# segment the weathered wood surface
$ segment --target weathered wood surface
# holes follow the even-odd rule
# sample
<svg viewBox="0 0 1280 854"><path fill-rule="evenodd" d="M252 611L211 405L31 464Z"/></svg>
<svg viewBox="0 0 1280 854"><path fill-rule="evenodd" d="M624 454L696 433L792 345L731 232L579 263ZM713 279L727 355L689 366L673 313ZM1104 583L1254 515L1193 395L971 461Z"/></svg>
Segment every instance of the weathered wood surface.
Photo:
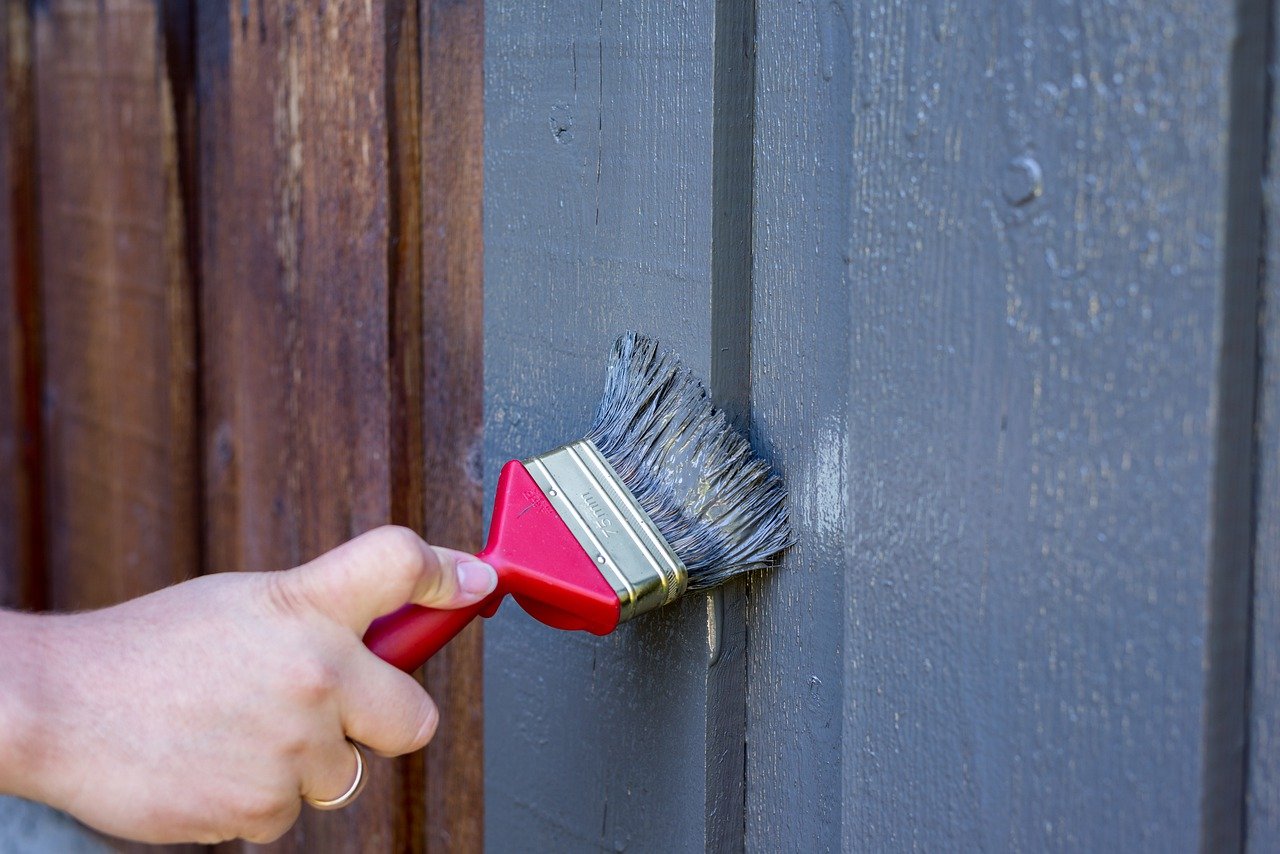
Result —
<svg viewBox="0 0 1280 854"><path fill-rule="evenodd" d="M72 2L39 3L33 10L39 213L39 306L43 343L43 471L47 481L48 554L43 605L62 610L105 606L165 586L199 572L199 484L196 451L196 405L194 293L187 244L187 202L181 191L174 85L186 85L168 64L183 48L168 49L164 6L135 0L105 6Z"/></svg>
<svg viewBox="0 0 1280 854"><path fill-rule="evenodd" d="M272 570L293 566L390 519L397 465L408 461L392 460L391 348L384 6L342 1L321 5L201 4L198 19L203 379L207 571ZM356 805L333 814L306 810L295 829L272 850L320 851L401 850L417 836L412 812L398 808L405 799L398 763L372 762L369 787Z"/></svg>
<svg viewBox="0 0 1280 854"><path fill-rule="evenodd" d="M0 603L88 608L139 594L201 570L282 569L386 520L410 524L440 542L475 548L481 537L479 433L481 425L480 221L482 4L403 0L385 6L351 2L316 7L119 0L101 4L10 0L0 32L0 476ZM482 844L480 633L477 629L432 663L426 678L443 711L443 731L427 755L379 765L360 806L337 816L308 816L285 849L478 851ZM49 509L50 574L38 578L44 508ZM40 383L38 311L46 328L47 383Z"/></svg>
<svg viewBox="0 0 1280 854"><path fill-rule="evenodd" d="M1256 504L1253 549L1254 562L1251 665L1249 707L1246 849L1251 854L1280 850L1280 170L1276 169L1275 152L1280 151L1280 91L1273 88L1267 141L1271 160L1264 184L1264 234L1260 377L1257 398Z"/></svg>
<svg viewBox="0 0 1280 854"><path fill-rule="evenodd" d="M387 159L388 311L389 398L390 520L422 531L426 495L425 470L415 462L423 458L426 439L421 411L424 351L422 331L421 95L418 4L409 0L394 0L385 7L385 87ZM421 852L426 844L421 834L427 818L425 798L421 797L427 783L427 758L421 753L398 760L399 823L402 849ZM440 735L432 749L440 750Z"/></svg>
<svg viewBox="0 0 1280 854"><path fill-rule="evenodd" d="M15 274L13 192L14 179L27 165L17 161L14 150L13 127L14 99L11 93L15 68L25 77L28 72L21 40L17 45L19 57L12 56L14 37L9 20L10 10L6 4L4 20L0 20L0 99L0 606L13 606L22 599L21 588L28 569L22 546L25 526L20 515L24 502L23 489L26 478L22 458L24 424L22 418L24 378L23 364L24 336L17 304L18 287Z"/></svg>
<svg viewBox="0 0 1280 854"><path fill-rule="evenodd" d="M39 3L34 12L39 157L40 265L45 366L44 407L49 517L48 605L60 608L95 607L132 597L185 577L198 569L198 506L195 446L195 334L192 287L186 257L184 210L177 173L177 138L159 5L141 0L102 6L69 2Z"/></svg>
<svg viewBox="0 0 1280 854"><path fill-rule="evenodd" d="M1250 50L1265 28L1237 20L1232 6L1179 2L1141 9L1101 3L998 5L976 15L949 3L762 5L759 22L753 402L758 432L785 469L802 538L782 569L751 591L747 843L748 850L953 850L1234 850L1240 846L1239 741L1244 691L1239 675L1244 602L1232 593L1248 575L1247 556L1222 545L1223 535L1248 534L1247 420L1237 402L1254 366L1232 350L1252 305L1235 256L1251 234L1230 212L1238 180L1261 162L1237 163L1225 116L1262 107L1232 93L1232 50ZM1222 528L1227 507L1245 511L1244 527ZM1244 455L1228 445L1245 427Z"/></svg>
<svg viewBox="0 0 1280 854"><path fill-rule="evenodd" d="M424 483L416 521L430 541L476 552L483 544L482 432L483 428L483 239L482 222L484 17L482 0L427 0L421 4L420 37L422 110L420 178L410 186L421 187L420 221L401 221L402 246L409 246L410 235L421 235L412 245L421 251L419 273L409 280L421 295L415 307L418 327L405 336L420 335L422 366L420 379L409 386L421 397L419 408L409 413L425 440L421 453L408 456ZM425 668L425 686L441 706L441 727L427 751L424 787L426 803L425 846L429 852L480 852L484 841L482 627L478 622L436 655ZM396 313L414 314L407 305L396 304Z"/></svg>
<svg viewBox="0 0 1280 854"><path fill-rule="evenodd" d="M580 435L596 405L607 347L618 332L637 327L675 344L786 473L802 541L778 572L709 602L698 596L601 639L550 631L507 605L488 629L487 820L480 802L479 630L459 640L424 673L445 717L427 757L380 764L358 808L306 818L278 850L478 850L486 821L492 850L1238 849L1280 846L1280 670L1274 640L1280 630L1280 324L1273 268L1266 292L1255 475L1251 455L1265 3L1130 5L996 5L976 16L953 3L759 5L754 129L749 10L734 4L496 2L415 0L378 4L201 4L120 0L100 4L9 0L0 43L0 603L38 603L40 552L42 508L49 510L50 605L73 608L115 601L198 570L281 569L382 521L401 521L448 545L476 547L481 533L480 459L490 488L501 463ZM488 307L480 317L480 34L488 26ZM1246 653L1250 542L1254 559L1251 655ZM488 438L480 448L482 366L487 372ZM1277 255L1276 216L1268 216L1267 257Z"/></svg>
<svg viewBox="0 0 1280 854"><path fill-rule="evenodd" d="M39 448L37 300L34 186L34 138L30 16L25 2L10 0L3 5L0 23L0 606L35 606L40 604L43 506L40 493Z"/></svg>
<svg viewBox="0 0 1280 854"><path fill-rule="evenodd" d="M635 328L661 337L706 377L712 366L712 283L714 4L522 2L503 0L486 7L485 294L486 481L491 489L502 462L546 451L585 432L600 395L608 350L618 333ZM718 718L707 716L727 683L709 665L707 597L694 596L600 638L548 629L509 604L485 626L486 842L493 851L734 850L741 847L741 824L722 823L707 809L720 799L715 786L740 787L740 779L707 777L707 763L716 761Z"/></svg>

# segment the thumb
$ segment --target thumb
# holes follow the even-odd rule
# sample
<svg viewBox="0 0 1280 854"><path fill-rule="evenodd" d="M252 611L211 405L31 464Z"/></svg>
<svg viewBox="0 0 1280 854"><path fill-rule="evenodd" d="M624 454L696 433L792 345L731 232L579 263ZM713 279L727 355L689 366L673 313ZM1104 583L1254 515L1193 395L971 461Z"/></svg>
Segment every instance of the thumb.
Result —
<svg viewBox="0 0 1280 854"><path fill-rule="evenodd" d="M396 526L385 526L368 532L287 573L304 598L336 620L362 634L373 620L409 603L428 607L450 609L463 607L481 600L495 589L498 577L492 567L468 553L429 545L410 529Z"/></svg>

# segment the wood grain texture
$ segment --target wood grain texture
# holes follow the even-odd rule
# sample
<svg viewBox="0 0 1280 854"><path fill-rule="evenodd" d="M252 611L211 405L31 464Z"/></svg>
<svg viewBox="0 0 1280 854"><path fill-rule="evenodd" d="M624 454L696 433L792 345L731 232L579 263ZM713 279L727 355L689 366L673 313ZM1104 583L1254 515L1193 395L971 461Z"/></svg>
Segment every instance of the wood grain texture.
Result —
<svg viewBox="0 0 1280 854"><path fill-rule="evenodd" d="M15 606L20 599L28 569L23 547L24 513L19 509L23 507L26 473L22 464L23 423L21 414L25 378L23 368L24 334L18 308L15 276L13 191L14 173L27 165L15 162L13 131L13 112L22 108L10 94L15 70L25 75L27 63L22 57L21 34L17 34L19 56L12 55L15 34L9 19L11 4L5 4L5 18L0 23L0 128L0 606Z"/></svg>
<svg viewBox="0 0 1280 854"><path fill-rule="evenodd" d="M40 461L38 296L36 272L38 248L36 235L34 115L31 20L26 2L10 0L2 5L3 17L0 21L0 606L38 607L42 604L44 540Z"/></svg>
<svg viewBox="0 0 1280 854"><path fill-rule="evenodd" d="M1253 544L1254 567L1250 683L1245 848L1251 854L1280 850L1280 644L1276 643L1280 635L1280 170L1275 159L1280 148L1280 93L1273 81L1267 136L1270 164L1262 186L1266 228L1264 233L1260 379L1257 393L1255 530ZM1272 63L1278 57L1273 40Z"/></svg>
<svg viewBox="0 0 1280 854"><path fill-rule="evenodd" d="M422 216L421 122L422 118L419 4L414 0L394 0L385 6L385 95L387 131L388 291L390 410L390 521L422 531L427 496L423 461L427 439L422 408L423 395ZM426 846L427 809L423 796L428 778L426 754L422 751L397 759L400 798L396 845L401 852L422 852ZM450 729L439 727L435 742L450 736Z"/></svg>
<svg viewBox="0 0 1280 854"><path fill-rule="evenodd" d="M104 606L163 586L198 572L197 473L195 449L194 298L186 255L184 207L178 176L178 150L170 75L167 70L162 9L154 2L123 0L103 5L68 2L38 3L34 12L38 119L42 307L45 347L44 415L49 491L49 605L62 609Z"/></svg>
<svg viewBox="0 0 1280 854"><path fill-rule="evenodd" d="M600 396L608 350L617 334L634 328L654 335L673 347L704 377L711 370L714 36L715 4L522 2L503 0L486 6L485 101L485 472L490 490L503 461L543 452L584 433ZM716 801L705 772L716 746L708 706L720 680L709 668L706 596L693 596L600 638L548 629L509 604L485 626L486 845L494 851L733 850L741 847L741 825L723 830L707 808Z"/></svg>
<svg viewBox="0 0 1280 854"><path fill-rule="evenodd" d="M177 582L199 572L194 293L187 247L187 204L182 192L173 83L190 65L172 71L167 63L184 49L167 43L164 7L152 1L104 3L50 2L34 6L35 62L37 101L41 319L44 348L43 419L48 522L47 605L60 610L101 607ZM115 841L117 848L134 850L137 846Z"/></svg>
<svg viewBox="0 0 1280 854"><path fill-rule="evenodd" d="M1253 613L1246 839L1249 852L1275 851L1280 845L1280 650L1275 639L1280 636L1280 352L1280 290L1274 269L1269 265L1265 306L1263 383L1260 390L1258 423L1259 453L1257 523L1254 544L1255 569L1253 597ZM1280 257L1273 214L1268 213L1267 258ZM1275 211L1276 189L1274 177L1268 183L1269 211ZM1273 130L1272 146L1277 142Z"/></svg>
<svg viewBox="0 0 1280 854"><path fill-rule="evenodd" d="M854 4L760 6L757 96L753 404L759 436L785 470L802 539L779 571L752 588L749 656L747 849L752 850L1233 850L1231 793L1214 788L1235 747L1206 715L1224 710L1240 719L1242 684L1217 679L1242 625L1239 600L1218 591L1247 577L1248 563L1214 540L1222 506L1248 507L1249 472L1222 466L1242 412L1223 409L1223 379L1245 382L1251 366L1235 360L1230 339L1248 313L1232 261L1230 136L1232 47L1238 49L1236 9L1208 4L993 4L979 11L951 2Z"/></svg>
<svg viewBox="0 0 1280 854"><path fill-rule="evenodd" d="M848 378L851 367L850 288L846 266L852 180L850 105L856 48L848 44L846 12L838 7L762 6L758 10L754 218L754 322L751 332L752 407L757 444L779 465L789 490L792 521L800 540L774 572L751 582L749 605L746 849L755 853L773 850L840 851L843 816L858 807L842 795L842 703L846 655L842 632L850 562L847 460L851 447ZM893 838L884 833L865 847L887 851Z"/></svg>
<svg viewBox="0 0 1280 854"><path fill-rule="evenodd" d="M211 571L278 569L293 566L391 518L393 496L407 494L393 486L389 224L385 6L378 4L339 2L320 5L200 4L198 22L201 219L207 569ZM306 811L293 831L271 849L314 852L401 850L417 836L397 763L374 760L368 789L353 807L334 813Z"/></svg>
<svg viewBox="0 0 1280 854"><path fill-rule="evenodd" d="M422 370L420 407L415 413L424 439L421 456L408 457L425 480L421 517L415 520L429 541L476 552L483 546L483 490L481 467L483 416L483 237L482 226L484 6L481 0L425 0L420 6L421 100L420 291L415 309L419 315ZM441 728L426 752L425 796L426 850L433 852L480 852L484 847L482 626L477 622L427 663L424 683L441 708Z"/></svg>
<svg viewBox="0 0 1280 854"><path fill-rule="evenodd" d="M1260 368L1259 334L1263 263L1263 185L1268 130L1268 39L1273 3L1269 0L1239 0L1235 4L1228 79L1224 219L1218 241L1222 270L1216 322L1216 381L1212 399L1215 419L1214 478L1210 511L1211 538L1203 744L1205 760L1202 776L1200 844L1203 851L1242 850L1246 847L1250 650L1257 443L1255 416Z"/></svg>
<svg viewBox="0 0 1280 854"><path fill-rule="evenodd" d="M720 0L715 3L713 88L711 357L710 390L713 398L737 429L748 432L750 421L750 360L752 300L752 222L755 49L755 3ZM745 824L747 723L747 579L736 579L711 591L708 600L708 646L711 651L705 694L706 743L704 748L705 810L704 851L741 851Z"/></svg>

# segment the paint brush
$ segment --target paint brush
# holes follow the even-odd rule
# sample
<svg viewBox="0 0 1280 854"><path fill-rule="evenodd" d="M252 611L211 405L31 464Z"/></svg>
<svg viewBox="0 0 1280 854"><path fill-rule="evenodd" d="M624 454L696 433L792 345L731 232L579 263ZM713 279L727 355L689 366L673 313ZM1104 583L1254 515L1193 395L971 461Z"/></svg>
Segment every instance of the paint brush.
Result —
<svg viewBox="0 0 1280 854"><path fill-rule="evenodd" d="M686 592L712 588L735 576L766 566L793 541L782 481L713 405L705 387L674 353L634 331L621 337L614 346L601 402L587 437L526 461L509 461L500 472L487 546L477 556L494 566L499 578L496 590L480 603L458 610L438 610L409 605L372 623L364 643L381 658L408 672L420 666L478 615L492 616L505 596L510 595L532 616L551 627L607 634L623 622L673 601Z"/></svg>

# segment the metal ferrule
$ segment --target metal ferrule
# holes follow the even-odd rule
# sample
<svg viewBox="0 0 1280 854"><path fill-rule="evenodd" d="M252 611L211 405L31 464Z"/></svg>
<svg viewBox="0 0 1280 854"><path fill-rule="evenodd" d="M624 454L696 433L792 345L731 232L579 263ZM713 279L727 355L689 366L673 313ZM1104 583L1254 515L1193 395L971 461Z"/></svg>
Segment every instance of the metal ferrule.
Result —
<svg viewBox="0 0 1280 854"><path fill-rule="evenodd" d="M685 591L688 578L687 570L624 483L590 440L580 440L524 462L524 465L584 550L592 557L617 594L621 605L620 622L673 601Z"/></svg>

